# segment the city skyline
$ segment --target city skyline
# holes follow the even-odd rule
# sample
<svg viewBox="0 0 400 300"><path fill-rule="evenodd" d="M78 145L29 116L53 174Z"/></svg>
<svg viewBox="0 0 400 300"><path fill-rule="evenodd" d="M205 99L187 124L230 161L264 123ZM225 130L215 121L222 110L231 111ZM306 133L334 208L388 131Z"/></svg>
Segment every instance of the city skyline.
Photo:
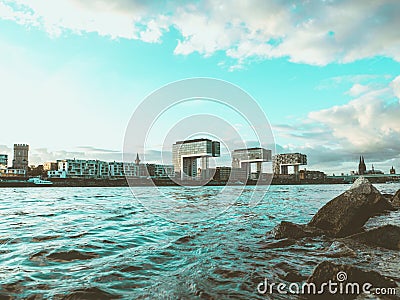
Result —
<svg viewBox="0 0 400 300"><path fill-rule="evenodd" d="M365 157L369 169L372 162L376 168L388 172L392 165L398 169L400 158L400 76L400 34L397 29L399 21L395 13L400 4L395 1L356 1L351 3L333 2L329 4L314 1L284 4L276 2L255 1L244 3L233 1L228 8L223 2L202 1L177 5L163 2L143 4L136 1L100 1L90 2L61 0L57 4L23 0L13 1L0 0L0 79L2 83L0 94L1 104L7 108L2 120L8 125L0 142L0 153L12 155L12 143L23 142L31 145L30 160L35 164L60 158L72 157L122 160L122 147L125 130L132 113L143 98L156 89L170 82L191 77L210 77L223 79L238 85L252 95L266 113L275 135L278 153L297 152L308 154L309 168L322 170L328 174L356 170L356 162L361 154ZM145 157L150 161L160 155L156 135L152 147ZM183 117L188 107L174 110L174 116ZM208 104L191 109L204 112L211 108ZM240 128L241 123L232 116L231 122Z"/></svg>
<svg viewBox="0 0 400 300"><path fill-rule="evenodd" d="M299 153L277 153L271 157L271 149L264 149L265 153L264 156L269 158L268 162L272 163L266 170L264 167L262 172L273 173L277 175L282 174L288 174L288 167L291 168L290 173L296 173L300 170L299 166L302 165L304 170L319 171L323 172L327 175L333 175L323 170L317 170L309 167L307 163L307 154ZM170 160L160 162L158 161L143 161L139 152L129 156L134 156L136 160L128 161L123 161L123 159L101 159L98 157L92 157L88 158L82 157L61 157L48 161L44 161L35 165L30 163L28 151L25 153L25 157L28 156L28 161L26 161L26 166L35 168L43 165L61 162L67 160L72 160L101 161L109 163L114 163L138 164L150 164L172 166L176 164L173 153L172 152ZM376 174L396 174L397 165L393 165L387 170L381 170L374 165L374 162L368 162L365 165L365 159L362 154L359 158L358 167L355 162L352 170L343 170L335 175L353 175ZM223 161L213 161L212 166L217 167L242 168L237 166L235 153L239 153L244 150L246 154L254 150L259 151L263 148L256 148L238 149L234 149L228 154L229 158L225 157ZM30 146L26 144L14 144L14 155L10 155L6 153L0 153L0 166L7 167L11 169L19 169L18 163L14 165L18 149L24 148L29 149ZM206 138L197 138L197 139L177 141L172 146L173 149L175 145L188 142L191 143L199 141L212 141ZM279 163L282 158L297 161L289 163L285 162L286 168L281 170ZM198 159L202 165L202 160L198 157L194 157ZM206 164L208 169L209 164L208 161ZM222 157L219 154L217 159ZM368 169L370 164L372 169ZM220 147L218 144L218 152ZM19 160L23 159L20 156ZM259 166L256 167L261 170Z"/></svg>

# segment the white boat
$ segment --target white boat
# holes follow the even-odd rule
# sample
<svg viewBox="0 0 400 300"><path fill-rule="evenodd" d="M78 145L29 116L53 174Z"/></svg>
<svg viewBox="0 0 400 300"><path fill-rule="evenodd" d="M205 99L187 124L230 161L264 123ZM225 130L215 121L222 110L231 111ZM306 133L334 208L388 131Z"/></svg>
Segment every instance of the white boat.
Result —
<svg viewBox="0 0 400 300"><path fill-rule="evenodd" d="M45 180L43 180L37 177L33 177L35 178L31 178L27 180L27 182L32 183L36 185L42 186L46 186L53 185L53 182Z"/></svg>

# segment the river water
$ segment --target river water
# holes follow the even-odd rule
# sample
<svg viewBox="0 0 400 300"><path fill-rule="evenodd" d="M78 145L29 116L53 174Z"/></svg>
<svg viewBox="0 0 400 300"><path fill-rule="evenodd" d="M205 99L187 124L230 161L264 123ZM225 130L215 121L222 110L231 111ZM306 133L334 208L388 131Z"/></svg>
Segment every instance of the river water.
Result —
<svg viewBox="0 0 400 300"><path fill-rule="evenodd" d="M137 187L135 191L141 202L134 198L129 188L12 188L0 189L0 299L9 297L17 299L61 299L69 294L71 300L77 291L86 288L98 295L93 299L119 298L124 299L267 299L292 299L283 295L261 295L257 293L257 284L265 278L276 282L283 280L285 273L292 269L305 279L320 261L327 260L358 265L395 278L399 282L400 261L398 252L394 251L364 247L354 249L354 255L341 254L341 249L330 242L316 239L304 239L286 247L268 247L272 240L266 233L283 220L299 223L307 223L321 206L347 189L350 185L304 185L300 186L271 186L261 202L255 207L249 207L246 197L255 187L246 187L237 201L225 212L215 218L186 224L180 224L166 220L148 211L141 203L152 194L152 187ZM205 187L188 191L182 187L160 187L163 192L183 201L187 205L204 199L202 195L214 194L222 187ZM400 215L398 211L369 220L366 227L372 227L388 223L400 225ZM375 185L383 193L394 193L400 188L400 184Z"/></svg>

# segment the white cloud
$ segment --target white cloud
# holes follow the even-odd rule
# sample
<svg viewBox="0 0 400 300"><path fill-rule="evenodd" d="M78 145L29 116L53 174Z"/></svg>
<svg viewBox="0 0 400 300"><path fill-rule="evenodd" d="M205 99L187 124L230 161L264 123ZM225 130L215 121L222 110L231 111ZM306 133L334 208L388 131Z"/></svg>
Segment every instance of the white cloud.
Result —
<svg viewBox="0 0 400 300"><path fill-rule="evenodd" d="M344 105L336 106L323 110L309 113L309 118L326 126L331 130L334 137L342 141L343 148L352 148L357 149L361 152L368 151L380 151L385 148L396 149L400 151L400 124L398 117L400 114L400 105L399 98L396 97L394 88L399 77L397 77L387 88L372 90L366 93Z"/></svg>
<svg viewBox="0 0 400 300"><path fill-rule="evenodd" d="M359 95L364 93L368 91L369 90L369 86L360 84L356 83L358 84L354 84L348 92L349 95L352 96L359 96Z"/></svg>
<svg viewBox="0 0 400 300"><path fill-rule="evenodd" d="M384 85L367 85L368 89L364 86L350 89L354 91L358 89L359 93L354 92L353 99L344 105L338 105L322 110L310 112L307 118L295 124L277 124L272 126L278 142L287 141L292 142L283 146L284 151L292 151L306 153L309 157L309 164L312 169L320 169L338 173L345 172L356 169L359 155L364 155L369 163L368 168L372 162L378 168L388 172L391 166L400 167L400 75Z"/></svg>
<svg viewBox="0 0 400 300"><path fill-rule="evenodd" d="M184 55L197 52L207 57L221 50L240 65L245 63L250 59L265 59L279 57L286 57L293 62L317 65L324 65L334 62L345 63L376 56L388 56L400 62L400 21L396 13L400 8L400 2L396 0L372 1L272 1L257 0L251 1L230 1L214 0L186 2L150 2L123 0L60 0L56 1L24 0L0 0L0 18L13 20L21 24L43 28L51 35L58 36L68 30L79 34L93 32L113 38L139 39L145 42L160 42L163 34L173 27L180 32L181 38L177 43L174 53Z"/></svg>

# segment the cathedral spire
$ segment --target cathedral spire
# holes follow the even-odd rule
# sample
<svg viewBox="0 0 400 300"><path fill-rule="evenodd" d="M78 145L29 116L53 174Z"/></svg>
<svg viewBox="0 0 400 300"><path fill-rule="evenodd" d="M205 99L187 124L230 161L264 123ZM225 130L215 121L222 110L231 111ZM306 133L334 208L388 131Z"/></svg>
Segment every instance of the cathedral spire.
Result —
<svg viewBox="0 0 400 300"><path fill-rule="evenodd" d="M364 157L362 156L360 156L360 160L358 168L359 170L358 174L360 175L364 175L366 171L366 166L364 161Z"/></svg>

